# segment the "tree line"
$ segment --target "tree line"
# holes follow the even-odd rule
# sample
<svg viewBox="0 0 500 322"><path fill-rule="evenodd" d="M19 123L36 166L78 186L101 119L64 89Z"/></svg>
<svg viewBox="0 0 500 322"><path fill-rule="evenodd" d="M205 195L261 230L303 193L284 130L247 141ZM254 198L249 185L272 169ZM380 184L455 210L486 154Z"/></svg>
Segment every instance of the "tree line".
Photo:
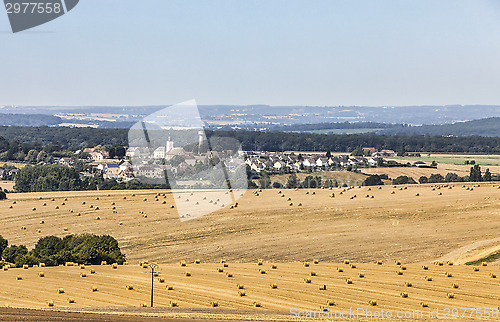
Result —
<svg viewBox="0 0 500 322"><path fill-rule="evenodd" d="M8 241L0 235L0 259L4 259L0 263L0 268L8 263L18 267L38 265L43 262L46 266L52 266L63 265L67 262L72 262L80 264L88 264L97 265L104 261L109 264L114 263L123 264L127 258L121 251L116 239L111 236L107 235L81 234L83 235L69 235L63 238L55 236L47 236L39 239L35 246L32 250L28 250L26 246L22 245L14 245L8 246Z"/></svg>
<svg viewBox="0 0 500 322"><path fill-rule="evenodd" d="M241 143L243 150L278 151L328 151L349 152L361 146L368 147L373 147L379 150L386 149L397 151L429 152L470 153L500 153L500 137L467 136L453 137L418 135L386 135L364 134L350 134L346 135L272 132L246 131L207 131L207 137L233 137ZM56 127L0 127L0 137L4 137L0 145L5 147L5 140L15 140L19 146L25 143L41 146L52 144L59 144L62 148L74 151L84 148L99 145L128 146L128 129L78 128ZM23 149L24 154L30 150Z"/></svg>

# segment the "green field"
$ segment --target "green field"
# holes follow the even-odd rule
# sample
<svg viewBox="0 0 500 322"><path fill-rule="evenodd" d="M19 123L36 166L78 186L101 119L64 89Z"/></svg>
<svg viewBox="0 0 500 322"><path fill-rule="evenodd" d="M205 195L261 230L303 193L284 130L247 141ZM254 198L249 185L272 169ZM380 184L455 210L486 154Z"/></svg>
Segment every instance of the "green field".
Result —
<svg viewBox="0 0 500 322"><path fill-rule="evenodd" d="M487 155L457 154L442 154L430 153L430 157L428 153L421 153L421 157L397 157L398 159L413 162L420 160L426 162L430 162L435 161L438 163L450 164L459 165L464 165L466 161L470 161L474 160L478 165L491 166L500 166L500 155Z"/></svg>
<svg viewBox="0 0 500 322"><path fill-rule="evenodd" d="M335 134L339 135L346 134L359 134L375 132L383 130L382 128L360 128L356 129L326 129L320 130L298 131L292 131L290 132L297 133L302 133L321 134Z"/></svg>

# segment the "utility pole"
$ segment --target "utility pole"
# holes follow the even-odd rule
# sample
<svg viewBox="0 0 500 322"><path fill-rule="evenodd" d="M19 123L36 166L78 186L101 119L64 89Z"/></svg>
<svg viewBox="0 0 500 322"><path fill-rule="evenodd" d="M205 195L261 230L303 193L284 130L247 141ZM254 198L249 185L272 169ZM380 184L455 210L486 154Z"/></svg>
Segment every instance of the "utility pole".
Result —
<svg viewBox="0 0 500 322"><path fill-rule="evenodd" d="M154 277L155 269L159 267L157 266L159 265L153 263L149 264L149 266L151 269L151 307L153 307L154 301L153 302L154 296Z"/></svg>

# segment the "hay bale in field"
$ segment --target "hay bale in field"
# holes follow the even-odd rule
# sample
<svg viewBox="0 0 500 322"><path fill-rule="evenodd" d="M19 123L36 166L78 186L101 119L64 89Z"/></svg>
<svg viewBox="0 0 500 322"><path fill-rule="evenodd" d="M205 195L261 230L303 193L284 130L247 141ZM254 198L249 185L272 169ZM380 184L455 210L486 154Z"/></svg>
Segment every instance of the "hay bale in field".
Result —
<svg viewBox="0 0 500 322"><path fill-rule="evenodd" d="M451 299L455 298L455 297L454 293L450 292L451 293L447 293L447 298Z"/></svg>
<svg viewBox="0 0 500 322"><path fill-rule="evenodd" d="M38 277L42 278L45 277L44 272L39 272L38 275Z"/></svg>
<svg viewBox="0 0 500 322"><path fill-rule="evenodd" d="M427 281L431 281L434 279L430 276L426 276L423 278Z"/></svg>
<svg viewBox="0 0 500 322"><path fill-rule="evenodd" d="M44 224L45 223L43 219L42 221L41 219L40 224Z"/></svg>
<svg viewBox="0 0 500 322"><path fill-rule="evenodd" d="M3 268L4 271L8 271L10 269L10 265L4 265Z"/></svg>
<svg viewBox="0 0 500 322"><path fill-rule="evenodd" d="M28 265L24 264L23 267L23 269L27 269L30 267Z"/></svg>
<svg viewBox="0 0 500 322"><path fill-rule="evenodd" d="M49 301L47 301L47 306L49 307L53 307L54 306L54 302L51 300Z"/></svg>
<svg viewBox="0 0 500 322"><path fill-rule="evenodd" d="M392 191L391 194L395 194L395 191Z"/></svg>
<svg viewBox="0 0 500 322"><path fill-rule="evenodd" d="M326 305L329 306L335 306L335 301L333 300L327 300Z"/></svg>
<svg viewBox="0 0 500 322"><path fill-rule="evenodd" d="M437 266L442 266L445 264L441 261L436 261L434 264Z"/></svg>
<svg viewBox="0 0 500 322"><path fill-rule="evenodd" d="M80 276L83 278L87 277L87 274L83 272L79 274L81 275Z"/></svg>
<svg viewBox="0 0 500 322"><path fill-rule="evenodd" d="M147 303L140 303L140 305L138 306L143 307L148 307Z"/></svg>
<svg viewBox="0 0 500 322"><path fill-rule="evenodd" d="M424 302L420 302L420 306L426 308L428 307L428 303Z"/></svg>
<svg viewBox="0 0 500 322"><path fill-rule="evenodd" d="M112 269L117 269L118 268L118 264L117 263L113 263L111 266Z"/></svg>
<svg viewBox="0 0 500 322"><path fill-rule="evenodd" d="M177 302L174 301L170 301L170 307L177 307L178 306Z"/></svg>
<svg viewBox="0 0 500 322"><path fill-rule="evenodd" d="M85 265L83 265L83 264L78 267L81 269L85 269L86 268ZM71 264L71 266L72 266L72 265Z"/></svg>
<svg viewBox="0 0 500 322"><path fill-rule="evenodd" d="M266 271L262 269L259 269L259 273L262 274L266 274Z"/></svg>
<svg viewBox="0 0 500 322"><path fill-rule="evenodd" d="M63 288L59 288L58 290L57 288L57 293L60 294L66 293L65 292Z"/></svg>
<svg viewBox="0 0 500 322"><path fill-rule="evenodd" d="M395 273L398 275L402 275L405 273L401 270L400 270Z"/></svg>
<svg viewBox="0 0 500 322"><path fill-rule="evenodd" d="M45 263L39 263L39 267L45 267Z"/></svg>
<svg viewBox="0 0 500 322"><path fill-rule="evenodd" d="M133 290L134 288L135 287L131 284L127 284L129 285L126 285L126 290Z"/></svg>
<svg viewBox="0 0 500 322"><path fill-rule="evenodd" d="M259 303L261 302L253 302L253 306L256 307L261 307L263 306Z"/></svg>
<svg viewBox="0 0 500 322"><path fill-rule="evenodd" d="M194 262L194 264L200 264L201 261L198 259L197 258Z"/></svg>
<svg viewBox="0 0 500 322"><path fill-rule="evenodd" d="M492 278L496 278L497 277L495 273L490 273L490 277Z"/></svg>
<svg viewBox="0 0 500 322"><path fill-rule="evenodd" d="M22 230L27 230L26 226L22 226L21 229Z"/></svg>
<svg viewBox="0 0 500 322"><path fill-rule="evenodd" d="M327 285L320 285L319 290L327 290Z"/></svg>
<svg viewBox="0 0 500 322"><path fill-rule="evenodd" d="M225 264L224 262L223 267L227 268L229 266L226 262Z"/></svg>
<svg viewBox="0 0 500 322"><path fill-rule="evenodd" d="M365 274L361 272L359 273L358 274L359 279L360 278L364 278L365 276Z"/></svg>
<svg viewBox="0 0 500 322"><path fill-rule="evenodd" d="M187 277L191 277L191 273L189 272L185 272L185 276Z"/></svg>
<svg viewBox="0 0 500 322"><path fill-rule="evenodd" d="M377 304L376 300L369 300L368 304L371 306L376 306Z"/></svg>
<svg viewBox="0 0 500 322"><path fill-rule="evenodd" d="M166 285L166 289L169 290L174 290L174 289L173 285Z"/></svg>
<svg viewBox="0 0 500 322"><path fill-rule="evenodd" d="M182 259L179 263L179 264L181 267L185 267L186 266L186 262L183 260Z"/></svg>
<svg viewBox="0 0 500 322"><path fill-rule="evenodd" d="M164 283L165 281L165 279L161 277L159 278L158 279L159 284L160 283Z"/></svg>
<svg viewBox="0 0 500 322"><path fill-rule="evenodd" d="M75 300L72 298L68 298L67 300L69 304L71 304L75 303Z"/></svg>
<svg viewBox="0 0 500 322"><path fill-rule="evenodd" d="M452 283L452 288L458 289L459 288L459 284L457 283Z"/></svg>
<svg viewBox="0 0 500 322"><path fill-rule="evenodd" d="M443 274L447 277L452 277L453 276L450 272L446 272Z"/></svg>
<svg viewBox="0 0 500 322"><path fill-rule="evenodd" d="M311 271L310 274L310 276L317 276L316 272L315 271Z"/></svg>
<svg viewBox="0 0 500 322"><path fill-rule="evenodd" d="M408 293L406 292L401 292L400 295L402 298L408 298Z"/></svg>
<svg viewBox="0 0 500 322"><path fill-rule="evenodd" d="M479 267L475 267L477 266L473 267L473 271L477 272L478 270L479 272Z"/></svg>
<svg viewBox="0 0 500 322"><path fill-rule="evenodd" d="M35 230L38 232L36 233L41 233L41 230L39 229Z"/></svg>
<svg viewBox="0 0 500 322"><path fill-rule="evenodd" d="M246 294L244 290L240 290L242 291L238 291L238 295L241 297L246 296Z"/></svg>
<svg viewBox="0 0 500 322"><path fill-rule="evenodd" d="M299 208L301 205L302 207L302 203L298 203Z"/></svg>
<svg viewBox="0 0 500 322"><path fill-rule="evenodd" d="M218 307L219 306L218 302L214 301L211 301L210 304L211 307Z"/></svg>
<svg viewBox="0 0 500 322"><path fill-rule="evenodd" d="M395 260L395 265L401 265L401 261L399 260Z"/></svg>
<svg viewBox="0 0 500 322"><path fill-rule="evenodd" d="M303 265L305 267L309 267L310 266L309 262L304 262Z"/></svg>
<svg viewBox="0 0 500 322"><path fill-rule="evenodd" d="M483 262L482 261L481 266L487 266L488 265L487 262Z"/></svg>
<svg viewBox="0 0 500 322"><path fill-rule="evenodd" d="M401 265L400 268L402 270L406 270L407 269L406 265Z"/></svg>
<svg viewBox="0 0 500 322"><path fill-rule="evenodd" d="M219 267L215 270L219 273L222 273L224 271L223 268Z"/></svg>
<svg viewBox="0 0 500 322"><path fill-rule="evenodd" d="M313 262L313 263L317 265L318 263L319 265L319 260L318 259L314 259Z"/></svg>
<svg viewBox="0 0 500 322"><path fill-rule="evenodd" d="M304 282L309 284L310 283L313 281L309 278L305 278L304 281Z"/></svg>
<svg viewBox="0 0 500 322"><path fill-rule="evenodd" d="M276 283L272 283L271 285L270 283L270 288L273 289L277 289L278 287Z"/></svg>
<svg viewBox="0 0 500 322"><path fill-rule="evenodd" d="M381 265L384 263L380 260L377 260L376 263L376 265Z"/></svg>
<svg viewBox="0 0 500 322"><path fill-rule="evenodd" d="M428 270L428 265L422 265L422 269L424 270Z"/></svg>
<svg viewBox="0 0 500 322"><path fill-rule="evenodd" d="M343 272L343 269L338 267L337 268L337 272Z"/></svg>
<svg viewBox="0 0 500 322"><path fill-rule="evenodd" d="M96 217L96 220L100 220L101 219L98 215L98 217Z"/></svg>
<svg viewBox="0 0 500 322"><path fill-rule="evenodd" d="M36 211L36 208L34 207L33 206L32 211Z"/></svg>
<svg viewBox="0 0 500 322"><path fill-rule="evenodd" d="M22 280L23 279L21 275L17 275L16 278L16 280Z"/></svg>
<svg viewBox="0 0 500 322"><path fill-rule="evenodd" d="M228 278L232 278L233 276L233 274L229 272L227 272L226 275Z"/></svg>
<svg viewBox="0 0 500 322"><path fill-rule="evenodd" d="M65 202L62 202L61 204L62 206L66 205Z"/></svg>
<svg viewBox="0 0 500 322"><path fill-rule="evenodd" d="M348 265L350 266L350 268L354 269L357 267L355 266L357 265L353 264Z"/></svg>
<svg viewBox="0 0 500 322"><path fill-rule="evenodd" d="M407 282L404 283L405 287L412 287L412 282L407 281Z"/></svg>
<svg viewBox="0 0 500 322"><path fill-rule="evenodd" d="M101 265L103 266L107 265L107 261L101 261Z"/></svg>
<svg viewBox="0 0 500 322"><path fill-rule="evenodd" d="M91 292L97 292L98 290L97 286L92 286L91 288Z"/></svg>
<svg viewBox="0 0 500 322"><path fill-rule="evenodd" d="M237 284L237 289L244 289L244 285L242 284Z"/></svg>
<svg viewBox="0 0 500 322"><path fill-rule="evenodd" d="M272 264L271 267L273 269L277 269L277 265L276 264Z"/></svg>
<svg viewBox="0 0 500 322"><path fill-rule="evenodd" d="M347 278L346 280L346 284L353 284L353 282L351 278Z"/></svg>

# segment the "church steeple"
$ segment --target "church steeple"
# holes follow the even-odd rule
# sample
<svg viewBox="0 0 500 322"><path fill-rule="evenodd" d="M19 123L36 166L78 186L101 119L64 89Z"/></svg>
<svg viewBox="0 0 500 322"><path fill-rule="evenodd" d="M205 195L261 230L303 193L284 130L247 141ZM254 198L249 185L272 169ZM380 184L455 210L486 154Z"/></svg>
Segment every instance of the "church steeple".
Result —
<svg viewBox="0 0 500 322"><path fill-rule="evenodd" d="M166 153L173 149L174 147L174 143L171 139L170 134L169 136L166 143L166 151L165 151Z"/></svg>

